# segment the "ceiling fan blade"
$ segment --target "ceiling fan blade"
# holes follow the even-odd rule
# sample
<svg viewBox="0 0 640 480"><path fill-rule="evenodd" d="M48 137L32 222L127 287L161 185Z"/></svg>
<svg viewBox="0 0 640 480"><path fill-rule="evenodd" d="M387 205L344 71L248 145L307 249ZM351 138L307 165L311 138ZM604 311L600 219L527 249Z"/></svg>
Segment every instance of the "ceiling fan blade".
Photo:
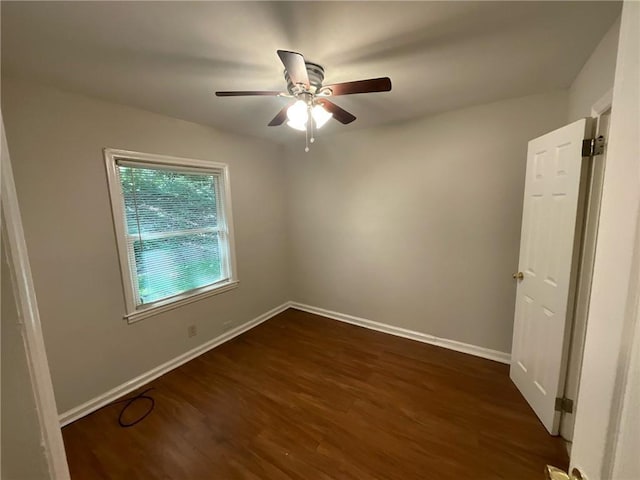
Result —
<svg viewBox="0 0 640 480"><path fill-rule="evenodd" d="M245 96L277 96L282 93L278 91L216 91L215 95L219 97Z"/></svg>
<svg viewBox="0 0 640 480"><path fill-rule="evenodd" d="M332 96L364 93L390 91L392 87L390 77L382 77L378 78L355 81L333 84L323 86L323 89L327 88L332 90Z"/></svg>
<svg viewBox="0 0 640 480"><path fill-rule="evenodd" d="M347 111L343 109L327 99L321 98L316 98L316 102L322 105L328 112L332 113L334 118L343 124L348 124L356 120L356 117Z"/></svg>
<svg viewBox="0 0 640 480"><path fill-rule="evenodd" d="M302 84L309 89L310 84L304 59L302 54L294 52L282 50L278 50L277 53L283 64L293 84Z"/></svg>
<svg viewBox="0 0 640 480"><path fill-rule="evenodd" d="M287 118L287 111L290 105L287 105L280 110L276 116L272 119L268 125L269 126L278 126L284 123Z"/></svg>

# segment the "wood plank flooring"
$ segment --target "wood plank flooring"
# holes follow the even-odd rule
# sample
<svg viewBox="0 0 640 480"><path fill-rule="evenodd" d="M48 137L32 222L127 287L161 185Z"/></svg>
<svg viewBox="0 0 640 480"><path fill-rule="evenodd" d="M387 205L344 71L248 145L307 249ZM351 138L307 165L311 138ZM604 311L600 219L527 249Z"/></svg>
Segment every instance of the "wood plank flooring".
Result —
<svg viewBox="0 0 640 480"><path fill-rule="evenodd" d="M549 436L509 379L507 365L368 330L290 309L235 339L199 357L149 384L156 403L155 410L139 424L130 428L119 428L117 419L121 406L112 406L92 414L62 429L73 479L173 479L179 480L222 479L360 479L372 480L449 479L544 479L543 466L548 463L567 469L568 459L561 439Z"/></svg>

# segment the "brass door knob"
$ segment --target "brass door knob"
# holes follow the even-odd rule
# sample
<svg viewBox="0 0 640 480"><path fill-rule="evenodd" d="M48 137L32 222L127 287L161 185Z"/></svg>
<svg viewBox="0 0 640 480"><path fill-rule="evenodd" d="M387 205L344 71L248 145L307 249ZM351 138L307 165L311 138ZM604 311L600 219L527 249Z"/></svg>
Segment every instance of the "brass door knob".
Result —
<svg viewBox="0 0 640 480"><path fill-rule="evenodd" d="M524 279L524 275L523 272L518 272L511 275L514 277L512 278L518 280L522 280Z"/></svg>
<svg viewBox="0 0 640 480"><path fill-rule="evenodd" d="M571 477L564 471L553 466L547 465L545 469L545 480L570 480Z"/></svg>
<svg viewBox="0 0 640 480"><path fill-rule="evenodd" d="M584 477L578 468L574 468L570 475L566 472L553 466L547 465L545 469L545 476L546 480L584 480Z"/></svg>

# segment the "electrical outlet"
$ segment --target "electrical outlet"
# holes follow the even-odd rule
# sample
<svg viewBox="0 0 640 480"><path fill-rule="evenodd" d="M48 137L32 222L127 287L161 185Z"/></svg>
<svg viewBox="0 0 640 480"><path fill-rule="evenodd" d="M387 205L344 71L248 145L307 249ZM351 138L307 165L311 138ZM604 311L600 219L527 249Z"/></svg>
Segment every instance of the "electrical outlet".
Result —
<svg viewBox="0 0 640 480"><path fill-rule="evenodd" d="M188 337L193 337L197 335L197 329L195 325L190 325L187 330L188 333Z"/></svg>

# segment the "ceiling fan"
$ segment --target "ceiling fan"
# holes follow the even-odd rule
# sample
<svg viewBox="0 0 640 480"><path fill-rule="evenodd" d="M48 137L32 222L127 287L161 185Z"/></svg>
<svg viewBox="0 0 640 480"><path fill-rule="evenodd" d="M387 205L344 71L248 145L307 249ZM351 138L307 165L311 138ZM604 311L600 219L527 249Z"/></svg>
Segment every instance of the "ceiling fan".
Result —
<svg viewBox="0 0 640 480"><path fill-rule="evenodd" d="M324 68L320 65L305 60L302 54L279 49L277 53L285 68L284 75L287 86L287 92L273 91L215 91L217 97L248 96L275 96L295 99L295 102L287 105L269 122L268 126L280 126L287 120L287 125L297 130L305 131L307 135L307 143L305 151L309 151L309 142L314 143L313 130L321 127L332 117L343 124L348 124L354 121L356 117L329 100L327 97L374 92L391 91L391 79L386 77L323 85L324 75Z"/></svg>

